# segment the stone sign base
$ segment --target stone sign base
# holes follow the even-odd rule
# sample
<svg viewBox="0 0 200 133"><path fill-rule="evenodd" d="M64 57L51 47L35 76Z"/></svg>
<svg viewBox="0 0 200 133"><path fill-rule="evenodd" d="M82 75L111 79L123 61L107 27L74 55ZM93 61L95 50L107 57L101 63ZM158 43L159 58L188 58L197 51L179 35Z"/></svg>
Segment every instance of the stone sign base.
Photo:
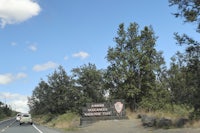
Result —
<svg viewBox="0 0 200 133"><path fill-rule="evenodd" d="M121 117L113 116L105 116L103 117L91 117L93 118L84 117L80 118L80 124L81 126L85 126L89 125L98 121L105 120L117 120L128 119L128 117L126 116Z"/></svg>

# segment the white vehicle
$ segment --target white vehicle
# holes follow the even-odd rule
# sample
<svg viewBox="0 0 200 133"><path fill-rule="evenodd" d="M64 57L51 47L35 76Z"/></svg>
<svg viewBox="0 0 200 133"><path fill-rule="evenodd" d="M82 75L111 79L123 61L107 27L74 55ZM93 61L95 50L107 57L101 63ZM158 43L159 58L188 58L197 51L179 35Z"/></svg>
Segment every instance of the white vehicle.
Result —
<svg viewBox="0 0 200 133"><path fill-rule="evenodd" d="M27 114L22 114L20 120L19 119L20 125L26 123L31 124L32 126L33 122L32 119L31 114L25 113Z"/></svg>
<svg viewBox="0 0 200 133"><path fill-rule="evenodd" d="M16 116L16 121L19 121L21 117L21 113L18 113Z"/></svg>

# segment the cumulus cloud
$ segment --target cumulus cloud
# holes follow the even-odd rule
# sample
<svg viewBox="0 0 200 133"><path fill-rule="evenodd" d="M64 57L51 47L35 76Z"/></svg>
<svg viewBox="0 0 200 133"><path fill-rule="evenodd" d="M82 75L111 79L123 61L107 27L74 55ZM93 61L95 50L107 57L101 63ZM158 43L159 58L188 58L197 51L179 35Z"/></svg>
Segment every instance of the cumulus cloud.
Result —
<svg viewBox="0 0 200 133"><path fill-rule="evenodd" d="M11 42L11 46L16 46L18 44L15 42Z"/></svg>
<svg viewBox="0 0 200 133"><path fill-rule="evenodd" d="M51 61L48 62L43 64L38 64L33 67L33 70L39 72L39 71L43 71L56 68L56 67L59 65Z"/></svg>
<svg viewBox="0 0 200 133"><path fill-rule="evenodd" d="M27 20L33 17L33 16L37 16L40 13L41 9L41 8L38 3L37 3L33 0L0 0L0 25L2 28L6 26L5 25L9 24L13 24L22 22Z"/></svg>
<svg viewBox="0 0 200 133"><path fill-rule="evenodd" d="M16 80L23 79L21 78L26 78L27 76L27 74L23 73L19 73L15 75L10 73L5 73L7 74L0 74L0 86L2 84L3 85L8 84L15 81Z"/></svg>
<svg viewBox="0 0 200 133"><path fill-rule="evenodd" d="M71 56L79 58L84 59L86 58L90 55L88 53L84 52L80 51L82 52L75 53Z"/></svg>
<svg viewBox="0 0 200 133"><path fill-rule="evenodd" d="M6 74L0 74L0 84L8 84L14 80L14 76L12 74L8 73Z"/></svg>
<svg viewBox="0 0 200 133"><path fill-rule="evenodd" d="M64 60L68 60L69 59L67 55L66 57L65 55Z"/></svg>
<svg viewBox="0 0 200 133"><path fill-rule="evenodd" d="M27 96L15 93L4 92L0 92L0 99L4 99L6 103L7 104L11 106L13 110L19 111L20 112L24 112L24 113L28 112L29 109L27 105L28 101L27 97L29 96Z"/></svg>
<svg viewBox="0 0 200 133"><path fill-rule="evenodd" d="M37 51L37 46L35 44L31 44L31 46L30 44L28 48L32 51Z"/></svg>
<svg viewBox="0 0 200 133"><path fill-rule="evenodd" d="M23 73L19 73L16 75L16 79L20 79L28 77L27 76L27 74Z"/></svg>

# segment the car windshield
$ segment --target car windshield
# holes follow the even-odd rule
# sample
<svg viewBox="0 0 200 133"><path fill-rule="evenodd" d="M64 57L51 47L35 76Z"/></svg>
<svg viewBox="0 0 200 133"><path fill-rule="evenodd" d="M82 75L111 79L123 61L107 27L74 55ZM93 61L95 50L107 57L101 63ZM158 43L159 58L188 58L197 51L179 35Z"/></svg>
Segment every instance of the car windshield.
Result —
<svg viewBox="0 0 200 133"><path fill-rule="evenodd" d="M24 114L23 117L29 117L29 115L28 114Z"/></svg>

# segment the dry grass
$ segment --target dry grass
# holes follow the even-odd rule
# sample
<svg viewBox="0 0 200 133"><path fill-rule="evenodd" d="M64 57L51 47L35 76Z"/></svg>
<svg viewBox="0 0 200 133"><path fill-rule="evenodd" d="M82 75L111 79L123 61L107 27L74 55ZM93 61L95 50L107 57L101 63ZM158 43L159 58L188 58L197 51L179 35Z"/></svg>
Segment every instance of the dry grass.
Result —
<svg viewBox="0 0 200 133"><path fill-rule="evenodd" d="M50 127L56 128L64 130L73 130L77 128L79 126L80 122L80 117L74 113L67 113L62 115L61 115L53 118L50 114L50 116L48 115L38 116L34 116L34 122L36 123Z"/></svg>
<svg viewBox="0 0 200 133"><path fill-rule="evenodd" d="M131 111L128 107L128 109L126 109L126 114L127 116L130 120L135 119L137 118L138 114L139 113Z"/></svg>
<svg viewBox="0 0 200 133"><path fill-rule="evenodd" d="M200 128L200 120L198 121L191 121L184 126L184 127L189 128Z"/></svg>
<svg viewBox="0 0 200 133"><path fill-rule="evenodd" d="M171 118L175 119L180 118L188 118L188 117L193 110L193 109L183 105L174 105L172 110L171 105L170 107L169 105L165 107L167 108L159 111L147 111L140 109L141 110L137 110L137 112L131 112L130 109L127 109L127 113L129 117L129 115L131 116L134 114L130 114L132 113L136 113L133 115L137 115L136 116L139 114L145 114L149 116L154 116L158 118Z"/></svg>
<svg viewBox="0 0 200 133"><path fill-rule="evenodd" d="M168 111L159 111L151 112L147 112L143 110L139 110L136 112L131 111L130 109L126 109L126 113L129 119L138 119L138 115L140 114L144 114L149 116L153 116L159 118L164 118L171 119L173 123L180 118L185 118L190 119L188 118L190 111L182 111L181 113L177 113L180 111L177 111L172 113ZM198 121L190 121L187 123L186 124L184 127L187 128L200 128L200 120Z"/></svg>
<svg viewBox="0 0 200 133"><path fill-rule="evenodd" d="M79 126L80 122L80 117L77 115L73 113L67 113L59 116L55 119L50 122L53 127L67 130L71 130Z"/></svg>
<svg viewBox="0 0 200 133"><path fill-rule="evenodd" d="M162 117L172 119L173 118L174 119L179 118L179 116L175 114L173 114L166 112L159 111L153 112L146 112L142 110L136 111L138 112L132 112L129 108L128 110L127 108L126 113L129 119L134 119L138 118L139 113L140 115L143 114L150 116L153 116L159 118L164 118Z"/></svg>
<svg viewBox="0 0 200 133"><path fill-rule="evenodd" d="M73 130L77 129L78 126L79 128L80 120L80 116L74 113L67 113L56 117L54 117L51 115L34 116L34 122L40 124L55 128L58 128L64 130ZM188 118L189 114L187 111L183 111L177 110L177 112L169 113L171 112L165 111L145 112L144 110L139 110L136 112L131 111L130 109L126 109L126 114L130 120L138 119L139 122L138 115L141 114L145 114L149 116L153 116L159 118L163 118L171 119L174 123L177 119L182 118ZM200 127L200 121L190 121L183 127L198 128ZM177 113L178 112L180 113Z"/></svg>

